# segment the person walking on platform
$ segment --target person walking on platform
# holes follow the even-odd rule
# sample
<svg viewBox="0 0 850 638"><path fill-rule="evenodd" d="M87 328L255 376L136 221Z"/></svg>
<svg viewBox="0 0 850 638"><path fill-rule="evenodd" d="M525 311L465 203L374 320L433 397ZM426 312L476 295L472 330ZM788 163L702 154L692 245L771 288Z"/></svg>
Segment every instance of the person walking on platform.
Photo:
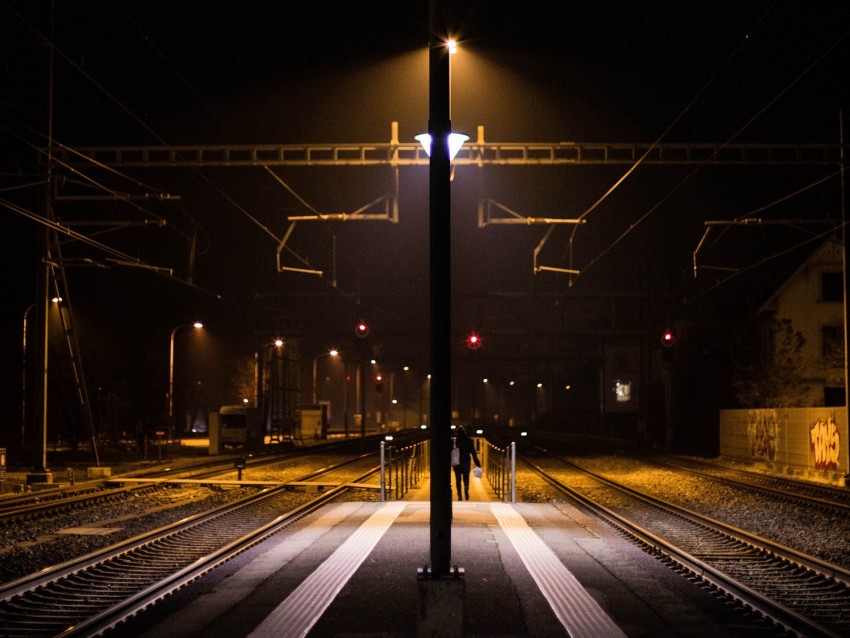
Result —
<svg viewBox="0 0 850 638"><path fill-rule="evenodd" d="M469 500L469 486L471 463L473 459L476 467L480 467L481 465L475 449L474 443L471 438L466 435L464 428L459 426L456 430L456 434L453 447L457 448L458 452L453 454L453 466L458 500L463 500L465 495L466 500Z"/></svg>

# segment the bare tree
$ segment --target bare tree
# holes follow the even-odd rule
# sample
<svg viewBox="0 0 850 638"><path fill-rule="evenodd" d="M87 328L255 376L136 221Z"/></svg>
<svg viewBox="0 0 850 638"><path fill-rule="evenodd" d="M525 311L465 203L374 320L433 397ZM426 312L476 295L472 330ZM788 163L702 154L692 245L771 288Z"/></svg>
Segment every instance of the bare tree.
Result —
<svg viewBox="0 0 850 638"><path fill-rule="evenodd" d="M807 405L809 386L804 383L802 350L806 340L800 330L795 330L790 319L773 319L768 325L752 327L739 333L732 356L734 367L733 384L737 398L742 406L748 408L785 406L798 407Z"/></svg>
<svg viewBox="0 0 850 638"><path fill-rule="evenodd" d="M257 395L257 390L256 361L254 356L250 356L242 359L237 362L236 371L232 383L232 387L235 394L241 402L247 399L252 405Z"/></svg>

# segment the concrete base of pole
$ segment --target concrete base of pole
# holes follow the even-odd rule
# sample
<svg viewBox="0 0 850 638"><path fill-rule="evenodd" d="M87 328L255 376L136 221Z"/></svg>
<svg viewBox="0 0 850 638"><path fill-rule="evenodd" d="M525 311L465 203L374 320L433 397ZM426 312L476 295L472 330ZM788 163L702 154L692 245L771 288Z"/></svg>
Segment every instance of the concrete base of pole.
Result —
<svg viewBox="0 0 850 638"><path fill-rule="evenodd" d="M418 573L417 638L439 638L462 637L464 626L464 597L465 585L463 568L454 567L447 576L434 576L429 568L419 568Z"/></svg>
<svg viewBox="0 0 850 638"><path fill-rule="evenodd" d="M106 479L111 477L111 467L97 466L93 467L88 467L86 475L87 479L92 480Z"/></svg>
<svg viewBox="0 0 850 638"><path fill-rule="evenodd" d="M53 473L49 471L45 472L31 473L26 475L26 485L43 484L53 484Z"/></svg>

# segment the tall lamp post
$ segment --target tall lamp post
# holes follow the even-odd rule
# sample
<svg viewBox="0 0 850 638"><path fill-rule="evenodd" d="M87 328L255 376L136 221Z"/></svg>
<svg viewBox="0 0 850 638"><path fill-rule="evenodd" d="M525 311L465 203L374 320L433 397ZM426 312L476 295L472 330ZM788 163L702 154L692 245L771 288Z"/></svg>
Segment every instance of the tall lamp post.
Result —
<svg viewBox="0 0 850 638"><path fill-rule="evenodd" d="M196 322L192 324L183 324L179 325L172 330L170 336L169 365L169 379L168 402L168 406L169 428L173 428L173 404L174 382L174 347L175 335L180 328L189 327L196 329L201 329L205 326L200 322ZM169 431L169 436L173 433Z"/></svg>
<svg viewBox="0 0 850 638"><path fill-rule="evenodd" d="M336 357L340 354L336 349L332 349L329 351L321 354L314 358L312 366L312 404L317 405L317 363L320 358L327 357Z"/></svg>
<svg viewBox="0 0 850 638"><path fill-rule="evenodd" d="M429 2L429 113L428 136L420 136L419 140L429 153L430 343L431 394L430 399L431 448L430 469L430 555L432 576L441 577L450 575L452 498L450 472L451 426L451 286L450 215L451 147L458 149L464 138L451 139L450 102L450 55L456 43L442 40L443 17L439 0Z"/></svg>
<svg viewBox="0 0 850 638"><path fill-rule="evenodd" d="M29 313L35 308L37 304L33 303L24 311L22 331L23 332L22 347L22 389L21 422L21 438L20 440L21 450L26 449L26 434L27 426L26 422L27 416L27 326Z"/></svg>

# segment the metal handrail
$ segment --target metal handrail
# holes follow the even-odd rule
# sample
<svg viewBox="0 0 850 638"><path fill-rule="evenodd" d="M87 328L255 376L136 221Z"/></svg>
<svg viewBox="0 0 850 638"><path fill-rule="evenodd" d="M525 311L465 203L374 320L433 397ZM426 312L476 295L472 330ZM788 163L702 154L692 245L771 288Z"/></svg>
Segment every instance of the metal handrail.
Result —
<svg viewBox="0 0 850 638"><path fill-rule="evenodd" d="M497 446L482 438L476 438L480 459L488 481L499 499L513 503L516 503L516 446L514 442L503 448Z"/></svg>
<svg viewBox="0 0 850 638"><path fill-rule="evenodd" d="M429 466L430 446L430 440L403 446L388 445L385 441L380 442L381 456L381 501L401 499L411 489L417 486Z"/></svg>

